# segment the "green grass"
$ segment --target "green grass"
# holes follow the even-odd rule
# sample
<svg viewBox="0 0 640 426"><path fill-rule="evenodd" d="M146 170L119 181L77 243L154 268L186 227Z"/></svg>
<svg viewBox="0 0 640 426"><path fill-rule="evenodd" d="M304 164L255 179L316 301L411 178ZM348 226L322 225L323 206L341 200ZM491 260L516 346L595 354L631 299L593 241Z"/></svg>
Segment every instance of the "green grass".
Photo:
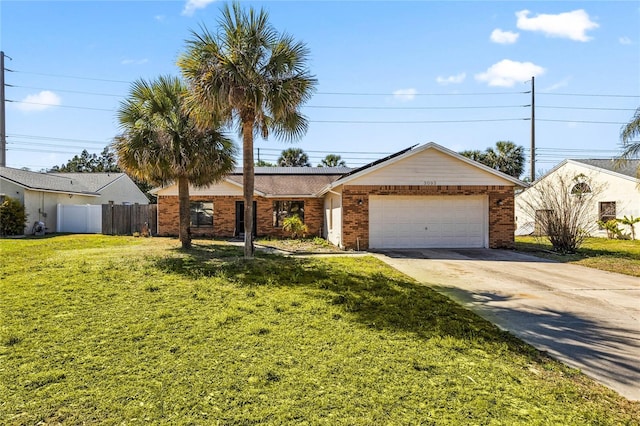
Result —
<svg viewBox="0 0 640 426"><path fill-rule="evenodd" d="M174 239L93 236L63 236L44 239L0 240L0 425L65 424L210 424L233 425L268 424L350 425L394 424L597 425L639 424L640 404L627 401L572 369L550 359L425 286L420 286L371 257L289 258L260 254L254 262L243 262L240 248L209 241L196 241L194 251L182 252Z"/></svg>
<svg viewBox="0 0 640 426"><path fill-rule="evenodd" d="M531 237L516 237L516 250L528 252L537 256L565 263L571 263L617 273L640 277L640 240L623 240L600 238L587 238L577 253L564 255L552 251L552 246L546 239Z"/></svg>

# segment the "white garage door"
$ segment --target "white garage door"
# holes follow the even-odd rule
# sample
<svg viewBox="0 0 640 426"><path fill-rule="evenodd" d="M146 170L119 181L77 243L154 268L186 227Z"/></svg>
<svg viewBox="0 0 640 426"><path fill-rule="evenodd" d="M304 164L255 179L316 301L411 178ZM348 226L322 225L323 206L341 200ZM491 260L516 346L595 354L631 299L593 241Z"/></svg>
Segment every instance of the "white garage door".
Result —
<svg viewBox="0 0 640 426"><path fill-rule="evenodd" d="M487 196L371 196L369 200L370 248L478 248L487 247Z"/></svg>

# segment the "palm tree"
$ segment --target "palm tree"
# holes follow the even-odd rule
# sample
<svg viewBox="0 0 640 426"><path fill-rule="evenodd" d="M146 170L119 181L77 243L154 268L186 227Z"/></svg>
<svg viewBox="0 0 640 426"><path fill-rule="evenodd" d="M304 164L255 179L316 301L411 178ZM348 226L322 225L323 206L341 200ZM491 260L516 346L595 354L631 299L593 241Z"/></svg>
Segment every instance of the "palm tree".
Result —
<svg viewBox="0 0 640 426"><path fill-rule="evenodd" d="M193 31L191 39L187 40L187 51L180 57L178 64L192 89L193 103L201 105L210 111L216 111L223 116L226 123L237 125L243 144L243 182L245 239L244 258L253 259L253 206L254 176L253 141L257 133L266 139L270 133L283 140L296 140L306 133L309 123L299 110L300 106L309 100L317 81L309 72L306 64L309 52L305 44L294 40L290 35L278 33L268 22L268 13L262 9L257 13L252 7L246 13L236 1L232 6L226 5L222 8L222 14L217 32L212 34L204 25L199 33Z"/></svg>
<svg viewBox="0 0 640 426"><path fill-rule="evenodd" d="M118 157L119 166L134 177L156 184L163 184L170 181L177 181L178 187L180 228L179 237L183 248L191 247L190 221L189 185L204 186L220 180L235 167L236 148L232 141L224 136L214 127L205 128L196 126L195 121L184 106L187 87L177 77L162 76L151 83L141 79L132 84L128 98L120 104L117 117L123 133L115 138L113 145Z"/></svg>
<svg viewBox="0 0 640 426"><path fill-rule="evenodd" d="M621 219L616 219L617 222L627 226L629 226L632 240L635 240L635 225L636 223L640 223L640 217L635 217L631 214L628 218L626 215Z"/></svg>
<svg viewBox="0 0 640 426"><path fill-rule="evenodd" d="M318 167L346 167L346 161L342 160L340 155L333 154L329 154L323 159L322 159L320 164L318 164Z"/></svg>
<svg viewBox="0 0 640 426"><path fill-rule="evenodd" d="M310 167L309 159L307 154L303 150L299 148L290 148L283 151L277 161L277 165L281 167Z"/></svg>
<svg viewBox="0 0 640 426"><path fill-rule="evenodd" d="M510 141L498 141L496 144L496 149L488 148L486 151L486 164L495 169L518 179L524 170L524 164L525 160L524 153L524 148Z"/></svg>
<svg viewBox="0 0 640 426"><path fill-rule="evenodd" d="M622 162L632 158L640 157L640 140L633 141L632 139L640 136L640 106L636 111L632 119L621 129L621 136L623 151L620 158ZM638 177L640 177L640 168L638 168L637 173Z"/></svg>

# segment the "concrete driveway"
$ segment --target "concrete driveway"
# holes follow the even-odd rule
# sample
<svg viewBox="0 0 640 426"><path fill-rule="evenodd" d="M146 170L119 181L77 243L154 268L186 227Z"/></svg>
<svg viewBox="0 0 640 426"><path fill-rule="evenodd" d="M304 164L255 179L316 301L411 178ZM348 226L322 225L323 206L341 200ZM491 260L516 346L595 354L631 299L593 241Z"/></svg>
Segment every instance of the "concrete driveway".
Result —
<svg viewBox="0 0 640 426"><path fill-rule="evenodd" d="M630 400L640 400L640 279L579 266L553 262L506 250L471 249L437 250L422 249L418 250L390 250L375 254L378 258L420 282L430 285L504 329L508 330L527 342L611 388Z"/></svg>

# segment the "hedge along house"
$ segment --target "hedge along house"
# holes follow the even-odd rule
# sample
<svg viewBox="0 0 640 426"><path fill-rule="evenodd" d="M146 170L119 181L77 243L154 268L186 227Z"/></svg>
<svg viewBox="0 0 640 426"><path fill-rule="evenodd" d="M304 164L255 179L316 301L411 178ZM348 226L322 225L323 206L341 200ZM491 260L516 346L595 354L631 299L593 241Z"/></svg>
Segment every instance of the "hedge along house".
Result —
<svg viewBox="0 0 640 426"><path fill-rule="evenodd" d="M309 228L309 235L321 235L332 243L346 249L423 248L488 248L512 248L514 244L514 193L516 188L528 186L523 182L469 159L434 143L412 147L357 169L308 167L298 168L256 168L255 186L256 224L255 234L259 236L283 236L282 221L286 216L298 214ZM228 237L240 234L244 228L241 169L219 183L205 188L191 188L192 234ZM178 208L177 185L154 190L158 198L158 230L161 235L178 235Z"/></svg>

